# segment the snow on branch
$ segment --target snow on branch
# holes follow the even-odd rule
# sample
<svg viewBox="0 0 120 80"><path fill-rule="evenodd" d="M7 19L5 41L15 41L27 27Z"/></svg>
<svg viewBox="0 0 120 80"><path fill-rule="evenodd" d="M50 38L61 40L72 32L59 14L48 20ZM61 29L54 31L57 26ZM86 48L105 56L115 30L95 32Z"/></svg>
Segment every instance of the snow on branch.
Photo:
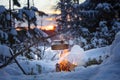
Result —
<svg viewBox="0 0 120 80"><path fill-rule="evenodd" d="M6 11L6 8L4 6L0 6L0 14Z"/></svg>
<svg viewBox="0 0 120 80"><path fill-rule="evenodd" d="M12 61L13 60L18 56L21 54L22 54L32 47L33 46L37 44L39 44L37 43L41 40L46 40L56 35L50 35L52 36L42 37L40 38L35 42L28 46L27 46L22 50L13 55L11 58L9 58L7 62L1 65L0 64L0 69L5 67L11 63ZM58 34L59 34L59 33L58 32Z"/></svg>
<svg viewBox="0 0 120 80"><path fill-rule="evenodd" d="M81 17L87 18L91 18L92 17L93 18L97 16L98 16L99 11L98 13L98 11L90 10L88 11L80 11L79 14Z"/></svg>

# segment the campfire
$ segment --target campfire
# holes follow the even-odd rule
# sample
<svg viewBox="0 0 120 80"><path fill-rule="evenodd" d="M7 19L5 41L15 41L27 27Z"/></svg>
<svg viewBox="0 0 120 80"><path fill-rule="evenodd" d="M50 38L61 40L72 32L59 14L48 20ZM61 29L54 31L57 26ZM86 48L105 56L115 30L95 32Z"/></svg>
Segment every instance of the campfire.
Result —
<svg viewBox="0 0 120 80"><path fill-rule="evenodd" d="M65 57L65 56L69 55L69 53L68 49L66 49L64 50L63 51L60 56L60 58L61 58L63 59L59 61L56 65L56 70L57 72L64 71L70 71L74 70L74 68L78 65L73 62L68 61Z"/></svg>
<svg viewBox="0 0 120 80"><path fill-rule="evenodd" d="M64 71L70 71L74 70L74 69L77 65L72 63L65 59L66 60L61 61L61 62L56 64L56 70L57 72Z"/></svg>
<svg viewBox="0 0 120 80"><path fill-rule="evenodd" d="M69 56L69 44L64 41L64 38L63 40L61 35L61 40L57 40L53 41L51 48L53 50L61 50L61 52L59 56L60 58L57 64L56 65L56 70L57 72L64 71L70 71L74 70L74 69L77 65L76 63L75 65L75 61L77 64L76 60L76 58L75 60L76 56L75 58L73 55L72 60L71 62L71 59L66 58ZM75 59L74 61L73 59L74 59Z"/></svg>

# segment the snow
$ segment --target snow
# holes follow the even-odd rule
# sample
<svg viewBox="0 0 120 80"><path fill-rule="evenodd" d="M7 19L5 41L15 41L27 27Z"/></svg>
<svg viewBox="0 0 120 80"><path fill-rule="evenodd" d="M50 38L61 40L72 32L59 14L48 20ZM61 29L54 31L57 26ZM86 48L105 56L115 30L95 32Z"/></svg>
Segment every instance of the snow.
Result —
<svg viewBox="0 0 120 80"><path fill-rule="evenodd" d="M105 21L100 21L99 24L100 27L102 27L106 26L107 22Z"/></svg>
<svg viewBox="0 0 120 80"><path fill-rule="evenodd" d="M36 50L36 48L32 47L30 47L30 50L33 52L37 51Z"/></svg>
<svg viewBox="0 0 120 80"><path fill-rule="evenodd" d="M24 8L23 10L27 17L29 17L29 20L33 20L31 19L35 18L35 11L26 9Z"/></svg>
<svg viewBox="0 0 120 80"><path fill-rule="evenodd" d="M44 37L48 37L48 35L46 33L39 29L38 28L34 28L35 33L40 36ZM51 39L48 38L47 40L50 44L51 43Z"/></svg>
<svg viewBox="0 0 120 80"><path fill-rule="evenodd" d="M47 60L52 60L60 58L59 57L59 55L60 51L58 50L55 51L50 48L49 48L45 50L45 55L42 57Z"/></svg>
<svg viewBox="0 0 120 80"><path fill-rule="evenodd" d="M120 51L120 31L116 36L111 48L110 47L111 51L111 53L110 51L111 55L108 59L103 62L104 63L99 66L99 68L100 66L99 71L96 76L91 79L93 80L97 80L95 79L100 80L119 80L120 78L120 70L119 69L120 65L120 61L119 63L120 59L119 57L120 57L119 49Z"/></svg>
<svg viewBox="0 0 120 80"><path fill-rule="evenodd" d="M18 18L22 20L23 18L23 9L19 9L18 12L19 10L18 17Z"/></svg>
<svg viewBox="0 0 120 80"><path fill-rule="evenodd" d="M70 53L63 58L62 57L62 61L63 59L67 59L69 62L74 63L78 65L79 65L79 66L84 64L83 60L84 54L84 50L78 45L74 45L71 49Z"/></svg>
<svg viewBox="0 0 120 80"><path fill-rule="evenodd" d="M86 28L82 28L80 29L84 32L88 32L90 31Z"/></svg>
<svg viewBox="0 0 120 80"><path fill-rule="evenodd" d="M39 11L38 10L36 7L32 6L31 9L35 11Z"/></svg>
<svg viewBox="0 0 120 80"><path fill-rule="evenodd" d="M32 36L29 32L28 30L26 33L27 37L32 38Z"/></svg>
<svg viewBox="0 0 120 80"><path fill-rule="evenodd" d="M10 20L11 16L10 18L10 14L7 14L6 17L7 20Z"/></svg>
<svg viewBox="0 0 120 80"><path fill-rule="evenodd" d="M0 5L0 14L6 11L5 7Z"/></svg>
<svg viewBox="0 0 120 80"><path fill-rule="evenodd" d="M17 36L17 33L16 28L15 30L14 28L10 30L10 34L14 36Z"/></svg>
<svg viewBox="0 0 120 80"><path fill-rule="evenodd" d="M111 7L112 7L110 4L106 3L99 3L96 8L96 9L103 10L106 12L110 12L111 11Z"/></svg>
<svg viewBox="0 0 120 80"><path fill-rule="evenodd" d="M6 56L7 57L11 57L10 50L10 48L5 45L0 45L0 55Z"/></svg>
<svg viewBox="0 0 120 80"><path fill-rule="evenodd" d="M73 6L75 9L80 6L77 4L73 4Z"/></svg>
<svg viewBox="0 0 120 80"><path fill-rule="evenodd" d="M104 57L102 58L105 59L106 55L110 55L110 51L109 47L102 47L104 48L99 48L93 49L86 51L85 52L84 60L87 62L89 58L91 59L95 59L93 58L98 59L99 59L100 56Z"/></svg>
<svg viewBox="0 0 120 80"><path fill-rule="evenodd" d="M86 46L87 42L86 39L81 36L80 38L81 42L83 42Z"/></svg>
<svg viewBox="0 0 120 80"><path fill-rule="evenodd" d="M112 30L116 31L114 32L117 33L120 29L120 22L115 21L112 27Z"/></svg>
<svg viewBox="0 0 120 80"><path fill-rule="evenodd" d="M14 62L13 64L6 67L2 70L1 69L0 74L3 73L5 73L7 75L21 75L22 73L18 67ZM4 74L0 75L1 76ZM19 70L19 71L18 72L18 70Z"/></svg>
<svg viewBox="0 0 120 80"><path fill-rule="evenodd" d="M12 38L16 41L14 42L20 43L20 40L15 36Z"/></svg>
<svg viewBox="0 0 120 80"><path fill-rule="evenodd" d="M73 45L74 43L71 39L68 41L69 45Z"/></svg>
<svg viewBox="0 0 120 80"><path fill-rule="evenodd" d="M0 38L4 40L7 40L8 38L8 34L6 33L1 30L0 31Z"/></svg>
<svg viewBox="0 0 120 80"><path fill-rule="evenodd" d="M120 41L120 37L118 36L120 36L120 32L118 32L115 37L115 39L111 46L111 55L112 53L112 52L115 47L119 42Z"/></svg>
<svg viewBox="0 0 120 80"><path fill-rule="evenodd" d="M39 75L33 75L27 76L29 75L24 75L18 71L18 73L16 72L18 70L16 69L14 64L12 64L8 66L7 67L0 70L0 80L119 80L120 78L120 69L119 71L120 63L120 51L119 53L120 47L120 31L116 36L114 41L113 42L111 46L100 48L90 50L81 52L83 51L82 50L78 45L74 45L71 50L70 53L71 54L78 55L76 54L81 54L81 55L85 61L86 60L89 58L96 58L100 56L100 55L105 56L103 55L109 54L109 57L104 59L103 63L99 65L96 65L90 66L86 68L82 66L79 66L75 68L75 71L67 72L55 72L55 67L56 61L46 60L42 60L38 61L36 60L30 61L26 61L28 62L26 63L30 65L25 65L25 61L21 62L26 70L30 71L30 70L32 67L34 71L38 71L36 70L37 68L33 65L40 64L41 64L43 73ZM86 55L82 55L83 52ZM14 73L11 73L11 69L13 72ZM13 70L12 69L12 68L16 70L16 71ZM30 67L29 69L26 67ZM49 49L48 52L50 51ZM10 67L11 66L12 66L14 67ZM17 74L13 74L16 73L17 73ZM54 51L53 52L54 54Z"/></svg>
<svg viewBox="0 0 120 80"><path fill-rule="evenodd" d="M38 58L38 56L32 52L30 52L30 56L35 60L39 59Z"/></svg>

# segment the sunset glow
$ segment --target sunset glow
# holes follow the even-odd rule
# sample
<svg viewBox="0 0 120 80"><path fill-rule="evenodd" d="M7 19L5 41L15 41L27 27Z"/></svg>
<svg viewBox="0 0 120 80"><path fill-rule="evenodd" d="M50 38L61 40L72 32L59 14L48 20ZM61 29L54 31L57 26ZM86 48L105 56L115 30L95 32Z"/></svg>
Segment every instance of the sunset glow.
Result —
<svg viewBox="0 0 120 80"><path fill-rule="evenodd" d="M53 10L49 10L49 12L47 13L54 14L60 14L61 13L58 9L57 11Z"/></svg>
<svg viewBox="0 0 120 80"><path fill-rule="evenodd" d="M28 27L16 27L16 30L19 31L24 30L28 30Z"/></svg>
<svg viewBox="0 0 120 80"><path fill-rule="evenodd" d="M56 19L51 17L52 18L47 18L44 20L52 21L56 21Z"/></svg>
<svg viewBox="0 0 120 80"><path fill-rule="evenodd" d="M57 28L53 25L49 25L47 26L43 26L39 28L42 30L53 30L53 31Z"/></svg>

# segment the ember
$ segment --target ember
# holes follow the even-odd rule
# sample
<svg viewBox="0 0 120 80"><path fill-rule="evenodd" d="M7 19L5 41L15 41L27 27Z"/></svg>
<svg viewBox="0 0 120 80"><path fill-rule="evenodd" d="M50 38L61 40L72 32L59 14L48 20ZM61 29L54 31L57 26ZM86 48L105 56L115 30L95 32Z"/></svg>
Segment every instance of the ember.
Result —
<svg viewBox="0 0 120 80"><path fill-rule="evenodd" d="M74 70L74 68L78 65L74 62L70 62L67 58L67 57L69 54L69 49L64 49L60 55L59 58L60 56L60 60L59 61L56 65L56 70L57 72L64 71L70 71Z"/></svg>
<svg viewBox="0 0 120 80"><path fill-rule="evenodd" d="M56 64L56 70L57 72L64 71L70 71L74 70L74 69L77 65L69 62L69 61L65 59L65 60L62 61Z"/></svg>

